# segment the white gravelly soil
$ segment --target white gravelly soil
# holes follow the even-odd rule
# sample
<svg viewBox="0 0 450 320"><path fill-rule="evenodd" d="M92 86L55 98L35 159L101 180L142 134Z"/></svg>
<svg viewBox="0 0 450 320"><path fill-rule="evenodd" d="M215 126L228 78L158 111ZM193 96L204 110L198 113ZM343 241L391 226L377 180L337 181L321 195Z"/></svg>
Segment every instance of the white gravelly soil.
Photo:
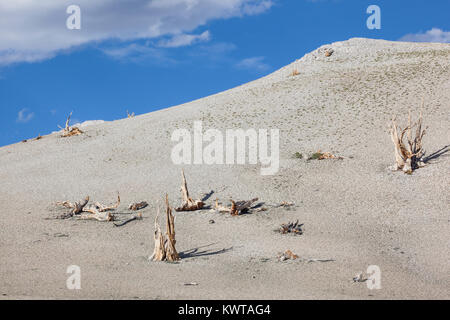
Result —
<svg viewBox="0 0 450 320"><path fill-rule="evenodd" d="M391 42L379 40L352 39L324 46L334 50L333 56L325 57L320 49L266 77L231 90L179 106L132 118L83 127L84 135L64 138L55 133L36 140L0 148L0 298L115 299L414 299L450 298L450 214L450 162L448 148L450 144L450 45ZM280 171L274 176L261 176L259 165L184 165L190 192L194 198L215 190L207 204L213 204L215 198L242 200L257 197L266 204L294 202L296 206L234 217L209 211L175 213L177 248L184 258L177 264L150 263L146 260L153 250L153 228L156 209L167 192L172 206L181 204L180 166L174 165L170 157L172 147L171 134L177 127L192 130L193 120L202 120L204 129L251 128L280 128ZM386 128L393 113L404 123L407 109L419 112L421 98L425 98L424 123L430 127L423 141L428 155L440 150L441 155L410 175L388 170L394 162L393 146ZM124 219L129 202L146 200L151 205L142 211L144 219L119 227L103 222L53 219L63 211L52 205L57 201L77 201L89 195L94 201L113 203L118 190L123 200L117 217ZM365 283L353 283L352 278L370 265L378 265L381 270L381 290L369 290ZM273 231L281 224L295 219L304 224L304 235L282 235ZM78 265L81 269L81 290L67 290L68 265ZM319 149L343 156L343 160L306 161L306 157ZM277 254L288 249L300 256L299 260L277 261ZM335 260L327 262L304 262L312 258ZM295 151L304 154L303 160L293 158ZM289 75L296 69L300 75ZM193 281L197 286L183 285Z"/></svg>

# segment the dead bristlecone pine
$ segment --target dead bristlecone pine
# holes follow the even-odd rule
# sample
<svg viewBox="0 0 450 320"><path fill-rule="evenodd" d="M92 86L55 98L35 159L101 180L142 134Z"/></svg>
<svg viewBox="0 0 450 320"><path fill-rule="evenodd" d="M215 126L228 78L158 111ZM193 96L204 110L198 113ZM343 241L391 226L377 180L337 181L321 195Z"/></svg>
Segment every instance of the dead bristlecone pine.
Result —
<svg viewBox="0 0 450 320"><path fill-rule="evenodd" d="M175 208L175 211L179 212L180 211L193 211L200 210L204 207L204 203L202 200L198 199L199 200L194 200L190 197L184 172L184 170L181 171L182 181L181 189L183 200L183 204L179 207Z"/></svg>
<svg viewBox="0 0 450 320"><path fill-rule="evenodd" d="M174 262L180 260L179 254L176 250L175 245L176 244L175 235L174 217L172 214L172 210L169 205L168 199L168 195L166 195L166 234L162 233L158 222L159 208L157 216L155 220L155 229L154 238L155 244L154 251L152 255L148 260L155 261L163 261Z"/></svg>
<svg viewBox="0 0 450 320"><path fill-rule="evenodd" d="M411 112L409 112L408 123L406 127L402 129L397 125L396 118L395 116L393 117L390 131L391 138L394 145L395 161L394 170L401 170L407 174L411 174L417 168L424 166L423 157L425 153L422 144L422 140L426 130L422 128L422 113L421 111L418 121L412 125L411 116ZM413 130L415 127L415 134L413 137ZM406 134L406 142L403 140Z"/></svg>

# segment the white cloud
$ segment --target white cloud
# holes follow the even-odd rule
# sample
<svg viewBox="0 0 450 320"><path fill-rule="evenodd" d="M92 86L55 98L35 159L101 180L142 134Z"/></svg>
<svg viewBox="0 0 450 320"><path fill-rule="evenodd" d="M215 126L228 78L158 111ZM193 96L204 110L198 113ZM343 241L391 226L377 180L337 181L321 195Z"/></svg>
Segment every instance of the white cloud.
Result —
<svg viewBox="0 0 450 320"><path fill-rule="evenodd" d="M400 41L421 42L425 42L446 43L450 43L450 31L443 31L442 29L436 28L432 28L432 29L425 32L426 33L408 34L399 39Z"/></svg>
<svg viewBox="0 0 450 320"><path fill-rule="evenodd" d="M206 31L201 34L197 35L186 34L182 34L176 35L169 39L165 40L160 40L157 44L157 46L161 47L170 48L180 47L184 46L188 46L198 42L204 42L209 41L211 37L209 31Z"/></svg>
<svg viewBox="0 0 450 320"><path fill-rule="evenodd" d="M247 69L259 71L265 71L269 69L270 67L269 65L263 62L265 58L263 57L250 57L252 58L247 58L242 60L236 64L237 67L243 69Z"/></svg>
<svg viewBox="0 0 450 320"><path fill-rule="evenodd" d="M203 33L203 38L187 34L213 20L259 14L269 9L272 5L272 0L130 0L126 1L108 0L77 0L76 4L81 8L81 30L67 30L66 25L66 20L69 16L66 12L67 7L72 4L74 0L41 0L37 1L27 0L0 0L0 66L16 62L30 62L39 61L50 58L64 50L68 50L81 45L111 39L116 39L129 42L134 40L153 39L164 36L173 36L172 42L168 41L167 46L186 45L191 41L205 40L209 33Z"/></svg>
<svg viewBox="0 0 450 320"><path fill-rule="evenodd" d="M34 116L34 113L30 112L29 111L26 107L18 112L18 116L16 121L20 123L26 123L30 121L31 121Z"/></svg>

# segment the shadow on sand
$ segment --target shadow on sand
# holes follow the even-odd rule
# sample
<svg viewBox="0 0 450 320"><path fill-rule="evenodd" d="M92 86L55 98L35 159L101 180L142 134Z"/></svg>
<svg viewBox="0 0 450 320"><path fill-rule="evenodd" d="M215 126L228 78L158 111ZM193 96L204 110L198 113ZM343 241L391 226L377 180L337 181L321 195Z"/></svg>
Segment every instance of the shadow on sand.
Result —
<svg viewBox="0 0 450 320"><path fill-rule="evenodd" d="M233 249L233 247L221 249L222 250L199 250L213 245L217 243L211 243L211 244L191 249L184 251L179 253L180 258L184 259L189 258L193 258L198 257L215 255L224 253L229 251Z"/></svg>
<svg viewBox="0 0 450 320"><path fill-rule="evenodd" d="M434 160L445 154L450 151L450 145L447 145L433 153L428 156L424 157L423 160L424 163L428 163L429 161Z"/></svg>

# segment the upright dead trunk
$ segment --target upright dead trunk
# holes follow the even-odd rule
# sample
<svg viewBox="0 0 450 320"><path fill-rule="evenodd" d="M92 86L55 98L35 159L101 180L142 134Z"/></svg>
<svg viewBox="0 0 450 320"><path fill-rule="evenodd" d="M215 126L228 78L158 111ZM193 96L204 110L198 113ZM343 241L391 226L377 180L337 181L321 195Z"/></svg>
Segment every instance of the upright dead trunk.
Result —
<svg viewBox="0 0 450 320"><path fill-rule="evenodd" d="M166 235L162 234L160 227L157 220L159 215L159 208L158 210L158 214L155 220L155 232L154 236L155 244L154 251L150 259L154 261L167 261L172 262L180 260L179 255L175 247L176 244L175 233L174 217L168 201L168 195L166 195Z"/></svg>

